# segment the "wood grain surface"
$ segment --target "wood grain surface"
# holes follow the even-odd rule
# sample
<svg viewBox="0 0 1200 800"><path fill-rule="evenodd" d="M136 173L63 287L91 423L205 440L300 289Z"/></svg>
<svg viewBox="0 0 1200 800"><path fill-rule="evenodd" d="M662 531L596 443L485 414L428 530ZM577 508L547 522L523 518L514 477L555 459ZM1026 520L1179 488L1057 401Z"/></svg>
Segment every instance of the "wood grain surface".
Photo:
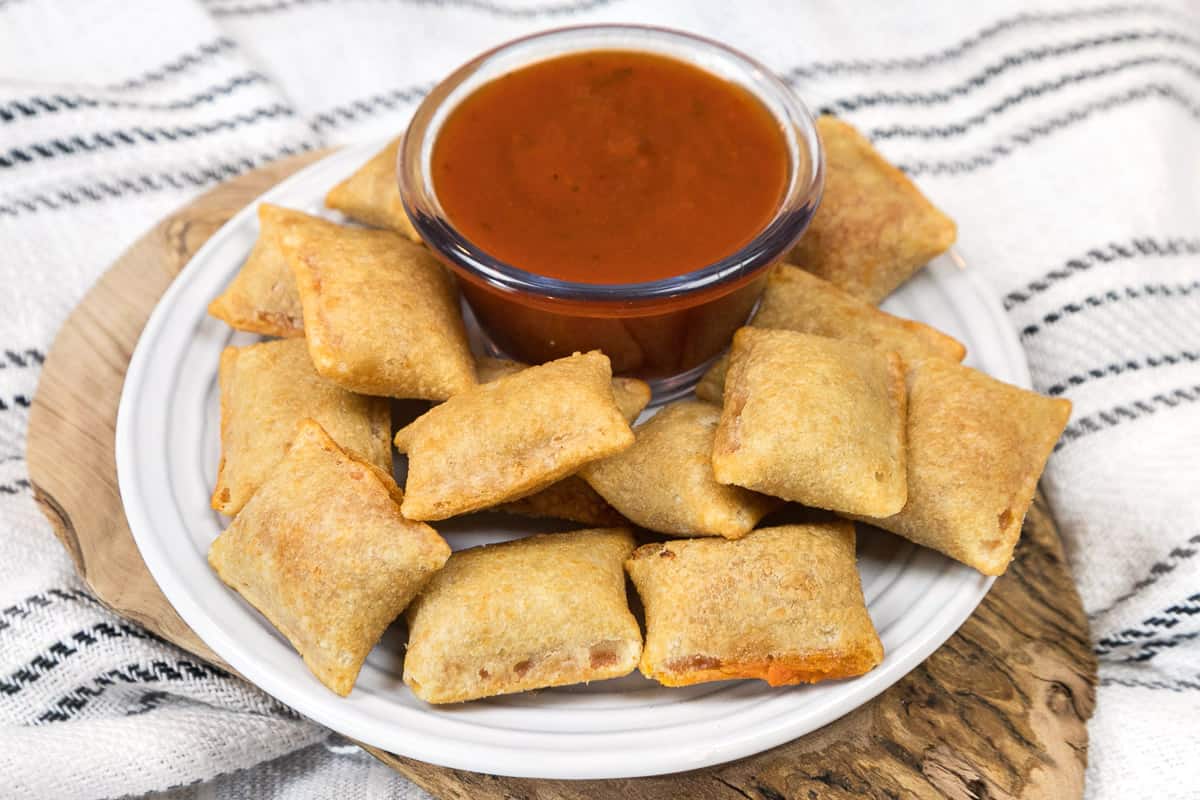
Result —
<svg viewBox="0 0 1200 800"><path fill-rule="evenodd" d="M436 767L366 747L371 753L440 798L460 800L584 800L834 798L1081 798L1087 750L1086 723L1094 707L1096 672L1086 621L1052 520L1040 496L1029 516L1013 563L968 622L928 660L878 698L819 731L759 755L714 768L654 778L579 782L505 778ZM281 162L226 182L158 224L116 262L70 315L47 356L30 416L27 461L36 496L87 585L105 605L197 655L227 668L191 631L166 601L140 558L125 520L117 486L113 451L116 413L124 374L141 329L158 298L191 256L226 220L268 188L317 157L319 152Z"/></svg>

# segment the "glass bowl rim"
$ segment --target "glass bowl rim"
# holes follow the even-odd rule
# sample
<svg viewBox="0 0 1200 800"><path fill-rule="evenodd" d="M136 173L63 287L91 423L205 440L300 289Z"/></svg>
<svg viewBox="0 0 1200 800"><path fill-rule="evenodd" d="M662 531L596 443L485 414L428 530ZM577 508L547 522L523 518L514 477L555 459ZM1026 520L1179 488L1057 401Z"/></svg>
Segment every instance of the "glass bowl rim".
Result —
<svg viewBox="0 0 1200 800"><path fill-rule="evenodd" d="M821 199L824 186L824 157L814 117L800 97L769 68L737 49L710 38L661 26L634 24L595 24L560 27L511 39L472 58L435 86L418 106L398 148L396 171L402 205L420 238L450 266L487 285L501 291L569 301L624 303L678 297L724 286L732 287L781 258L807 227ZM579 36L626 33L714 51L744 69L750 80L738 85L755 95L782 126L794 126L797 146L787 145L792 176L787 190L771 220L750 241L726 257L683 274L645 282L607 284L570 281L530 272L498 259L472 243L452 225L436 201L431 178L423 173L422 149L435 113L452 92L492 61L534 43ZM606 49L656 52L633 43ZM807 150L808 174L797 174L803 164L801 148ZM556 55L602 48L583 46ZM782 113L766 101L768 95L781 106ZM696 60L686 62L712 73ZM687 60L674 54L656 53L665 57Z"/></svg>

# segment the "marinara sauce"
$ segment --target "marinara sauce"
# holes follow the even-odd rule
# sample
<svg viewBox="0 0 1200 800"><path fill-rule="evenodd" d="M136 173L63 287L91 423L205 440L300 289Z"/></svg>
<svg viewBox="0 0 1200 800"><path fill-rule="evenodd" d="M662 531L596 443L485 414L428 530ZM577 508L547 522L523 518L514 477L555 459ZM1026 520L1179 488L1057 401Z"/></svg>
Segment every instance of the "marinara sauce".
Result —
<svg viewBox="0 0 1200 800"><path fill-rule="evenodd" d="M581 283L620 284L645 282L687 274L737 252L770 222L782 199L789 177L788 151L778 120L754 95L739 86L685 62L647 52L591 51L557 57L513 71L479 88L451 111L437 135L431 161L434 191L448 219L469 242L507 264L535 274Z"/></svg>

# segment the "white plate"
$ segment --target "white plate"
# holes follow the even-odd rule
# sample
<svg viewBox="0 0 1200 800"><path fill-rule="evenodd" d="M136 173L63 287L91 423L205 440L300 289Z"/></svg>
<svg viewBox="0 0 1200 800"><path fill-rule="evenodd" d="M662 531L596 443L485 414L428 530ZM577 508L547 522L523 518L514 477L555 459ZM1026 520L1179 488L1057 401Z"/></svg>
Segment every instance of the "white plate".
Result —
<svg viewBox="0 0 1200 800"><path fill-rule="evenodd" d="M253 203L215 234L183 270L151 315L132 359L121 400L115 443L119 482L129 524L145 562L169 601L205 643L249 680L304 715L347 736L404 756L454 768L512 776L583 779L644 776L699 768L754 754L815 730L871 699L923 661L963 623L986 593L992 581L973 570L891 536L867 532L860 537L859 562L870 612L887 652L883 664L862 678L774 690L759 682L724 682L669 690L635 675L616 680L437 708L417 700L400 681L401 640L390 632L370 656L351 695L341 699L316 681L286 641L256 611L221 583L205 562L207 549L224 522L209 506L218 455L217 365L224 345L254 341L206 315L206 307L238 270L258 234ZM935 325L966 343L969 363L1013 384L1030 385L1023 354L997 303L972 275L948 256L939 259L886 303L890 311ZM366 161L383 143L372 143L335 153L273 188L259 199L318 213L325 191ZM484 517L438 526L456 549L529 532L529 524L513 518Z"/></svg>

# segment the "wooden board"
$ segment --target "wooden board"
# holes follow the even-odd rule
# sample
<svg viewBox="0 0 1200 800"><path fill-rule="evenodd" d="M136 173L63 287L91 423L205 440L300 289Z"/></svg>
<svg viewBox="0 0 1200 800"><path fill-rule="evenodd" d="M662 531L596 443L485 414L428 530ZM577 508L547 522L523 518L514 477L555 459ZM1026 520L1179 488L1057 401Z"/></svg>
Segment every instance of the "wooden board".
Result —
<svg viewBox="0 0 1200 800"><path fill-rule="evenodd" d="M961 630L923 664L875 700L824 729L770 751L723 766L665 777L608 781L547 781L504 778L435 767L369 748L373 754L440 798L495 800L503 798L638 800L657 798L729 799L946 797L951 798L1079 798L1082 794L1087 742L1086 721L1093 711L1096 671L1086 621L1052 521L1040 496L1030 513L1012 566ZM116 412L125 371L141 330L156 301L193 253L232 215L274 184L321 154L312 154L281 162L223 184L157 225L115 263L71 314L48 354L30 416L27 462L37 498L86 583L105 605L199 656L227 668L182 621L166 601L141 560L126 523L117 488L113 450Z"/></svg>

